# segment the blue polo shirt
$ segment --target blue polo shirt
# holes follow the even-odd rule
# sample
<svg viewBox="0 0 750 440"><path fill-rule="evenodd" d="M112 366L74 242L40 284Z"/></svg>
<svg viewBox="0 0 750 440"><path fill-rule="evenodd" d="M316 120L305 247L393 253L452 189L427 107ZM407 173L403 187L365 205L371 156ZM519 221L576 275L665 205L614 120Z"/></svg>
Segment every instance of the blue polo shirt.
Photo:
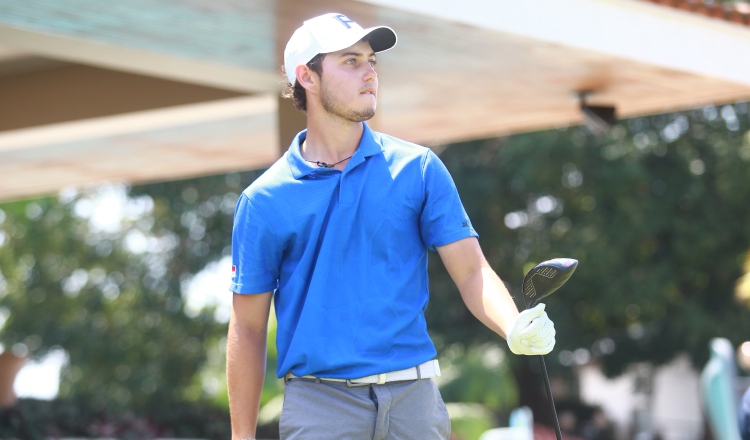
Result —
<svg viewBox="0 0 750 440"><path fill-rule="evenodd" d="M436 350L428 335L424 315L429 296L427 266L428 250L468 237L477 236L463 207L449 172L435 154L427 148L372 131L363 122L364 130L359 146L343 171L320 168L305 161L299 152L307 131L299 133L285 154L243 192L236 206L232 241L234 273L230 290L244 295L273 291L277 322L278 378L290 371L299 376L311 374L321 377L352 379L411 367L434 358Z"/></svg>

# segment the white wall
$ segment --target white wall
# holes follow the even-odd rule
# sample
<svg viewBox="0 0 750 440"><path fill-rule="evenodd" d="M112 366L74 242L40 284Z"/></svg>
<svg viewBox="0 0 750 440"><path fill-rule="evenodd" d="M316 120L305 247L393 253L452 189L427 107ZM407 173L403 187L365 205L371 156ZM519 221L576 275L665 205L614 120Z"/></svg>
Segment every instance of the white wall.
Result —
<svg viewBox="0 0 750 440"><path fill-rule="evenodd" d="M635 379L634 374L630 373L611 379L606 378L598 366L591 364L578 367L580 395L582 401L588 404L601 406L608 418L617 425L619 438L624 438L624 434L631 423L631 419L636 402L633 392Z"/></svg>
<svg viewBox="0 0 750 440"><path fill-rule="evenodd" d="M703 438L703 418L699 398L699 372L694 369L686 355L680 355L669 363L654 370L652 395L650 405L652 411L651 418L654 426L665 440L697 440ZM616 378L607 379L597 365L586 365L578 368L581 400L588 404L601 406L612 421L617 424L619 437L623 438L632 425L634 412L639 406L638 396L634 393L635 385L635 373L630 371Z"/></svg>
<svg viewBox="0 0 750 440"><path fill-rule="evenodd" d="M680 355L669 364L656 371L652 404L655 425L664 435L665 440L700 439L703 434L703 418L699 398L699 372L694 370L687 355Z"/></svg>

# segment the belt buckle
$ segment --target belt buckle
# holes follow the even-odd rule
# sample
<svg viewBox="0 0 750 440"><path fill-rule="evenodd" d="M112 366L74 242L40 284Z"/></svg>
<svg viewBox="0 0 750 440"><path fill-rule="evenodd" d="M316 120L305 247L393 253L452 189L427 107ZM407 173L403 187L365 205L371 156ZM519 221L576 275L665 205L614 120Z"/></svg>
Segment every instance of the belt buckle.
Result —
<svg viewBox="0 0 750 440"><path fill-rule="evenodd" d="M374 383L364 382L354 382L348 379L347 378L346 383L348 387L359 387L372 385ZM378 374L378 379L376 383L374 384L385 384L386 382L386 378L387 374L385 373L381 373L383 374Z"/></svg>

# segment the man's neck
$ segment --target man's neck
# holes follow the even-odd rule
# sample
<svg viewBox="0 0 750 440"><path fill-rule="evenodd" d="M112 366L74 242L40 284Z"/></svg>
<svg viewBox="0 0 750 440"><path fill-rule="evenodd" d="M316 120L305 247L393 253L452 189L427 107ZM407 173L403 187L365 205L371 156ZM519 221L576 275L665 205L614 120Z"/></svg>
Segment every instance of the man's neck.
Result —
<svg viewBox="0 0 750 440"><path fill-rule="evenodd" d="M335 119L320 120L308 117L308 123L306 139L301 147L301 154L306 160L323 162L330 164L336 163L352 156L360 143L364 129L363 123L346 121ZM335 168L343 169L345 163Z"/></svg>

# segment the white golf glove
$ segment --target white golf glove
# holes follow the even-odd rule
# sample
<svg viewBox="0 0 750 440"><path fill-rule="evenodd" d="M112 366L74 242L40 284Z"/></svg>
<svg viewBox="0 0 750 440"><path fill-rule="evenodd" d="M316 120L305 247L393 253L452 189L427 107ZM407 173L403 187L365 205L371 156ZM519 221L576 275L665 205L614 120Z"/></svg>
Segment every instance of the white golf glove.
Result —
<svg viewBox="0 0 750 440"><path fill-rule="evenodd" d="M554 348L556 331L555 331L553 322L549 319L545 311L545 305L541 303L534 308L521 312L512 326L511 330L507 338L508 346L513 353L519 355L541 355L548 354Z"/></svg>

